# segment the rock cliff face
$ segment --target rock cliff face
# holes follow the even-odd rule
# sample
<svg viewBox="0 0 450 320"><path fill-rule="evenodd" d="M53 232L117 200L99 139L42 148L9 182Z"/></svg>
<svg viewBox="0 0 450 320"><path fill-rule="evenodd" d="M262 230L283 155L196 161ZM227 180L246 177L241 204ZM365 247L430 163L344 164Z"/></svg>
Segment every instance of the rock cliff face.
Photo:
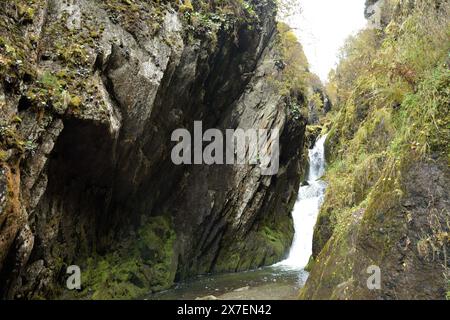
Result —
<svg viewBox="0 0 450 320"><path fill-rule="evenodd" d="M448 156L449 84L448 42L444 45L445 31L449 26L449 1L413 1L366 1L370 8L381 2L378 30L365 30L354 41L354 48L338 69L339 76L345 76L345 68L351 66L353 80L339 82L341 112L333 122L327 139L328 187L325 202L321 210L314 234L314 260L310 264L310 276L300 295L304 299L444 299L449 289L450 251L449 225L450 212ZM366 61L360 66L358 61Z"/></svg>
<svg viewBox="0 0 450 320"><path fill-rule="evenodd" d="M74 264L81 266L84 289L77 295L96 298L135 297L148 291L168 288L174 281L202 273L243 270L273 263L282 258L290 245L293 233L290 211L294 203L302 174L301 158L306 120L289 112L289 103L305 104L302 91L287 96L278 86L283 80L282 59L275 20L276 8L272 0L250 1L244 6L239 2L221 3L194 1L180 5L179 1L143 1L49 0L17 1L0 3L0 65L2 69L0 88L1 125L0 216L0 293L3 298L54 297L64 292L66 266ZM280 172L273 176L263 176L257 166L175 166L170 159L172 130L180 128L192 129L194 121L203 121L203 129L265 128L281 130Z"/></svg>

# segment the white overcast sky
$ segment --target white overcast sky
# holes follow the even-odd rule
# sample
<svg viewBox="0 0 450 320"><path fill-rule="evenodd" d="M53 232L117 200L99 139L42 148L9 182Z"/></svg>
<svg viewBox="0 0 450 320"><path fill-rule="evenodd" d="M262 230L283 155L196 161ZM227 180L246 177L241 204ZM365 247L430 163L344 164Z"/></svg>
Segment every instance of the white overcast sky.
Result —
<svg viewBox="0 0 450 320"><path fill-rule="evenodd" d="M324 81L326 81L330 70L336 66L338 53L348 36L357 32L363 28L367 23L364 17L364 6L365 0L297 0L301 3L302 12L299 16L295 16L289 19L289 23L294 29L303 46L311 67L311 71L317 74Z"/></svg>

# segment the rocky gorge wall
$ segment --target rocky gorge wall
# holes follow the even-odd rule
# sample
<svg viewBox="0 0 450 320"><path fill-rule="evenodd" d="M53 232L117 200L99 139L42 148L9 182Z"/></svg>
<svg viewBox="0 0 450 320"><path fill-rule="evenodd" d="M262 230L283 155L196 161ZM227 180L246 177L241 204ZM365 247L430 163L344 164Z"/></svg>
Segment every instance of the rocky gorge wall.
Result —
<svg viewBox="0 0 450 320"><path fill-rule="evenodd" d="M0 182L0 294L2 298L49 298L64 295L81 298L132 298L146 293L169 288L175 282L202 273L244 270L274 263L285 255L292 241L293 229L290 215L303 173L302 157L306 120L297 110L306 106L305 92L300 89L281 90L279 85L286 82L283 59L276 22L276 4L271 0L228 3L193 1L180 1L14 0L0 3L0 65L2 73L0 87L1 127ZM257 166L175 166L170 159L172 131L179 128L192 129L194 121L202 121L204 129L264 128L281 130L280 170L275 176L263 176ZM64 292L66 267L73 264L80 265L82 272L83 289L76 294ZM297 114L289 107L295 103Z"/></svg>
<svg viewBox="0 0 450 320"><path fill-rule="evenodd" d="M449 152L449 91L450 71L448 32L450 26L449 1L367 1L366 17L370 18L375 7L382 8L370 23L373 28L362 31L345 45L345 56L338 67L334 84L337 89L337 115L325 125L328 135L326 144L328 168L326 178L329 186L314 232L313 258L309 265L310 276L299 297L303 299L445 299L449 291L450 250L449 227L450 212L448 156ZM373 286L378 273L378 285Z"/></svg>

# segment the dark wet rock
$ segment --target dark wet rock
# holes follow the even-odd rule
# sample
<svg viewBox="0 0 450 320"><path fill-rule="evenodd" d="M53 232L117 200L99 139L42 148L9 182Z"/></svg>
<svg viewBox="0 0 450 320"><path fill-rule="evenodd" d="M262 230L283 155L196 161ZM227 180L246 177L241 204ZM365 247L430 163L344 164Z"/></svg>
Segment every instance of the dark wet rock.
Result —
<svg viewBox="0 0 450 320"><path fill-rule="evenodd" d="M319 220L315 235L315 242L314 254L316 262L301 296L306 299L385 299L389 300L404 299L443 299L448 289L445 274L450 266L448 258L449 254L448 239L449 228L448 223L450 200L446 187L450 181L450 177L445 164L440 163L415 162L404 168L401 181L404 194L399 201L392 201L382 192L386 186L379 185L376 195L380 197L370 201L367 209L355 213L351 220L351 226L342 239L333 234L331 221ZM381 290L370 290L366 284L370 275L366 269L374 265L381 269Z"/></svg>
<svg viewBox="0 0 450 320"><path fill-rule="evenodd" d="M275 5L273 1L254 1L255 18L230 21L229 29L220 26L208 33L192 34L192 28L166 1L154 11L154 2L138 1L141 10L116 15L127 4L110 1L100 5L97 1L77 0L69 3L51 0L36 2L35 17L25 27L1 30L0 35L38 43L28 49L31 57L26 66L33 75L28 89L37 93L21 102L20 74L11 73L0 86L1 124L13 118L20 105L20 124L7 128L11 134L0 141L7 151L2 157L0 177L0 295L4 298L49 298L65 293L65 269L72 264L80 265L87 282L77 297L112 298L133 298L145 292L167 289L177 280L203 273L244 270L270 264L284 257L292 241L293 229L290 215L302 175L302 154L306 119L291 119L284 99L275 83L282 71L276 66L279 56L276 45ZM172 131L179 128L191 129L195 120L203 121L203 129L252 128L279 129L281 134L280 170L276 176L264 176L256 166L175 166L170 159ZM9 4L1 3L0 16L13 25L15 12ZM150 13L155 20L134 16ZM159 26L147 25L156 20Z"/></svg>

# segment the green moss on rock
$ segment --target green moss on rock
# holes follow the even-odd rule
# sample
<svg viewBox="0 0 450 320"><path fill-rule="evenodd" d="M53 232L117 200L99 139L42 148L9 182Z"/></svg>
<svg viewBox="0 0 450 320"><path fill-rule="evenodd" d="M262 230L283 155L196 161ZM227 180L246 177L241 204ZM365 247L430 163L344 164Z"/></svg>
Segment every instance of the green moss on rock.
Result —
<svg viewBox="0 0 450 320"><path fill-rule="evenodd" d="M170 288L174 281L176 269L174 249L175 233L172 228L169 218L160 216L152 218L138 230L138 236L136 241L120 250L103 256L97 255L88 259L82 269L82 291L78 295L97 300L110 299L133 299L153 291L159 291Z"/></svg>
<svg viewBox="0 0 450 320"><path fill-rule="evenodd" d="M286 256L291 244L294 232L291 218L287 214L285 218L278 218L276 223L263 222L261 226L255 231L253 231L246 235L245 240L233 239L224 239L224 244L216 261L214 267L214 272L234 272L243 271L273 264L280 261ZM241 254L250 252L253 254Z"/></svg>
<svg viewBox="0 0 450 320"><path fill-rule="evenodd" d="M445 257L446 239L443 235L448 234L448 201L442 187L448 180L445 168L449 158L449 78L448 60L449 44L442 39L448 36L449 25L448 14L450 8L447 3L438 11L428 6L417 5L403 20L401 29L397 28L394 21L383 31L365 30L346 44L346 55L337 69L338 107L326 142L328 169L325 177L329 185L315 230L314 241L314 262L310 263L311 275L300 297L307 299L389 299L419 297L444 298L448 261ZM371 265L380 266L383 271L383 288L378 291L368 291L366 268ZM430 262L426 260L428 241L433 242L434 255ZM432 269L437 277L428 276ZM426 219L435 221L433 227ZM433 28L433 35L428 31Z"/></svg>

